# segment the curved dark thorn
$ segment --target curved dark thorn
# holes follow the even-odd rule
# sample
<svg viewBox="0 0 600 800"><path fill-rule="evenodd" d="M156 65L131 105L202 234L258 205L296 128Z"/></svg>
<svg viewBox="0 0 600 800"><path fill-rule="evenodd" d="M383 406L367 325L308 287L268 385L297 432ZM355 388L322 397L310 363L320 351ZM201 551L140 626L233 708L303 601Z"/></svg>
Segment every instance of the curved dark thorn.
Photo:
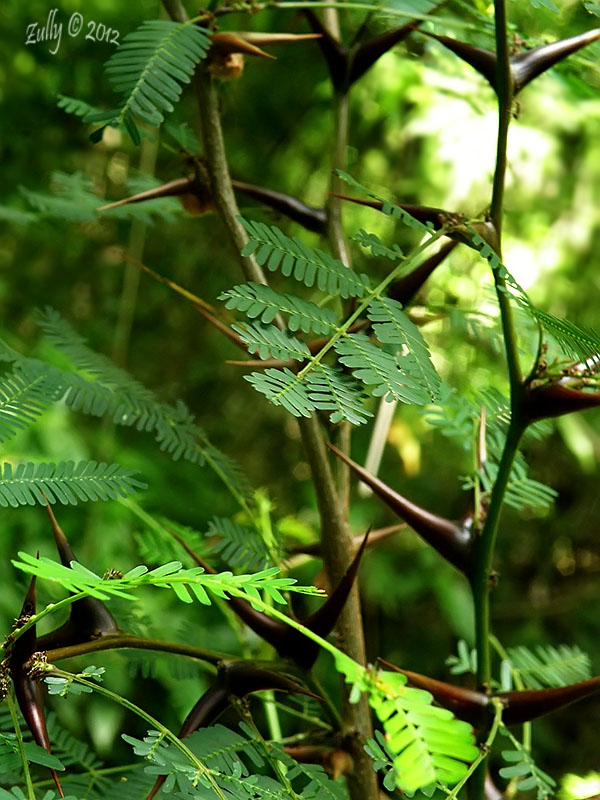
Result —
<svg viewBox="0 0 600 800"><path fill-rule="evenodd" d="M424 20L414 20L406 25L372 38L360 44L353 49L350 55L350 63L348 81L348 86L350 86L365 74L376 61L393 47L403 41L421 24Z"/></svg>
<svg viewBox="0 0 600 800"><path fill-rule="evenodd" d="M595 29L582 34L549 44L540 46L532 50L511 57L510 64L513 83L513 91L515 95L534 79L554 65L575 52L600 38L600 29ZM426 32L422 32L428 36L435 39L479 72L497 92L496 57L494 53L448 37Z"/></svg>
<svg viewBox="0 0 600 800"><path fill-rule="evenodd" d="M480 731L489 720L490 698L484 693L456 686L407 670L402 669L382 659L378 659L380 663L392 670L405 675L409 683L430 693L438 704L451 711L457 718L468 722Z"/></svg>
<svg viewBox="0 0 600 800"><path fill-rule="evenodd" d="M244 598L230 597L226 601L239 617L256 633L275 648L281 657L290 659L303 669L308 670L313 666L320 652L319 645L294 628L255 609ZM362 555L367 543L369 532L367 532L353 560L336 588L319 609L301 624L323 638L331 633L346 601L356 576ZM196 554L178 534L169 528L169 532L181 545L197 564L212 574L217 574L215 570Z"/></svg>
<svg viewBox="0 0 600 800"><path fill-rule="evenodd" d="M469 573L471 562L472 533L465 525L461 527L455 523L434 514L416 505L399 494L355 462L327 441L327 446L353 470L357 477L372 489L391 509L414 529L418 534L447 560L465 574Z"/></svg>
<svg viewBox="0 0 600 800"><path fill-rule="evenodd" d="M70 615L67 621L57 629L39 637L37 641L37 650L49 650L78 644L107 635L117 634L121 631L116 621L104 603L92 597L88 597L77 601L71 605ZM76 557L48 502L45 507L50 520L55 541L61 562L64 566L69 567L72 561L77 561Z"/></svg>
<svg viewBox="0 0 600 800"><path fill-rule="evenodd" d="M584 47L592 43L600 38L600 29L595 29L585 33L552 43L538 47L530 51L521 53L511 58L510 63L515 85L515 93L519 92L525 86L541 74L557 63Z"/></svg>
<svg viewBox="0 0 600 800"><path fill-rule="evenodd" d="M525 396L523 409L525 417L529 423L546 418L555 417L574 412L600 406L600 392L588 392L557 384L553 384L528 390Z"/></svg>
<svg viewBox="0 0 600 800"><path fill-rule="evenodd" d="M26 665L33 654L41 649L36 636L36 629L33 625L13 643L10 655L9 666L17 700L19 707L36 744L50 754L51 748L45 720L42 689L38 680L32 679L27 672ZM32 576L16 627L25 623L36 612L36 577ZM51 774L60 796L64 796L56 771L50 767Z"/></svg>
<svg viewBox="0 0 600 800"><path fill-rule="evenodd" d="M310 206L292 196L251 184L232 179L232 185L235 190L247 196L257 200L263 204L280 212L306 229L321 234L325 234L327 223L327 215L325 209Z"/></svg>
<svg viewBox="0 0 600 800"><path fill-rule="evenodd" d="M494 695L506 705L501 718L506 725L518 724L530 721L563 708L573 703L590 696L600 691L600 677L595 677L586 681L562 687L537 690L525 690L504 692Z"/></svg>
<svg viewBox="0 0 600 800"><path fill-rule="evenodd" d="M423 34L433 38L471 66L483 76L496 91L496 65L497 61L495 53L449 37L432 33L426 31L422 31Z"/></svg>
<svg viewBox="0 0 600 800"><path fill-rule="evenodd" d="M325 209L312 207L292 196L242 181L232 180L232 185L235 190L283 214L308 230L322 234L326 231L327 217ZM174 180L140 193L100 207L97 211L104 211L130 204L138 203L164 197L179 197L187 211L193 215L203 214L213 210L209 189L196 177L188 177Z"/></svg>
<svg viewBox="0 0 600 800"><path fill-rule="evenodd" d="M389 288L388 293L389 297L406 306L412 301L417 293L436 268L442 263L449 254L459 243L455 240L451 240L444 243L437 252L425 260L409 274L392 283Z"/></svg>
<svg viewBox="0 0 600 800"><path fill-rule="evenodd" d="M348 49L331 35L329 31L322 23L318 16L310 9L304 9L304 14L310 26L315 33L321 34L318 44L320 48L327 65L332 83L335 89L340 92L346 91L348 87L350 60Z"/></svg>

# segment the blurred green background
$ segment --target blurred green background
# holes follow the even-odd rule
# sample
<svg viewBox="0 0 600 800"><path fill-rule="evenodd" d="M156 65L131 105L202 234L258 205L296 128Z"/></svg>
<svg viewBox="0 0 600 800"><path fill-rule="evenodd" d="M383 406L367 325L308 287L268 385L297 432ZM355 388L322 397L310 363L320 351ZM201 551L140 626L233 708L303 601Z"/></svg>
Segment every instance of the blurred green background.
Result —
<svg viewBox="0 0 600 800"><path fill-rule="evenodd" d="M241 281L236 258L215 215L191 218L172 200L169 217L140 221L31 215L37 192L45 196L61 182L55 173L80 173L102 199L120 199L140 170L166 182L186 173L180 156L166 134L136 150L127 138L113 131L96 147L88 142L89 127L57 107L57 94L78 98L104 109L115 102L101 65L115 49L110 44L64 35L55 55L53 43L24 44L27 25L46 22L51 3L4 4L0 66L2 192L0 199L0 336L22 353L54 358L38 336L33 309L51 304L99 351L111 356L166 401L185 400L214 444L240 463L253 487L265 490L281 529L317 539L318 521L296 421L252 391L242 369L225 364L239 353L184 300L122 261L121 248L139 253L145 264L215 305L220 292ZM600 194L600 47L592 46L536 81L522 93L510 132L504 261L538 306L590 328L598 325ZM348 169L360 181L386 196L476 215L488 204L495 151L494 93L481 77L434 41L416 33L368 72L352 91ZM501 579L493 598L493 627L504 645L574 644L589 652L594 673L600 672L600 561L597 457L600 451L600 413L563 417L550 436L527 450L531 476L559 491L555 507L543 513L505 511L495 561ZM331 88L317 45L310 42L274 49L278 60L248 59L243 77L219 87L231 172L238 179L290 193L317 207L325 201L330 172ZM462 637L472 644L472 612L467 584L408 530L366 555L361 571L369 654L439 678L449 677L444 661ZM147 435L72 414L60 405L2 448L2 461L80 459L114 460L141 473L149 488L136 499L146 510L205 532L210 517L235 515L235 503L210 471L168 459ZM487 267L472 251L459 247L429 282L416 303L442 316L422 329L443 379L460 390L507 389L502 357L493 346L498 327ZM469 451L435 431L418 408L396 410L380 472L384 480L418 503L448 517L458 518L470 504L459 477L471 469ZM94 570L127 569L142 560L136 539L145 535L140 521L118 503L59 507L56 513L80 560ZM203 674L147 657L145 666L116 653L93 658L108 667L107 682L176 729L203 687ZM600 701L591 699L535 725L534 746L539 765L558 778L566 772L582 774L597 767ZM19 549L53 556L49 526L42 508L1 509L0 629L7 632L21 605L26 581L9 563ZM155 591L136 607L138 629L236 653L239 644L218 610L182 607ZM143 733L143 725L96 697L49 702L64 726L80 739L91 740L109 766L131 760L119 732ZM541 3L520 0L508 3L515 34L531 45L583 32L598 22L578 0L563 0L557 13ZM56 18L65 25L73 11L125 34L161 12L157 2L121 3L116 0L62 0ZM450 1L434 30L492 47L487 3ZM222 30L307 31L299 11L272 11L223 17ZM406 233L372 211L351 207L344 212L349 235L363 227L390 242L406 243ZM351 519L355 533L395 521L376 499L360 497L353 486ZM319 238L240 198L244 215L272 222L315 246ZM170 121L197 129L197 102L188 88ZM382 276L387 266L354 246L356 268ZM372 426L356 431L351 453L364 462ZM347 41L363 19L343 12L340 22ZM485 312L483 331L466 326L464 310ZM293 574L310 583L322 564L313 560ZM330 663L323 657L319 668L335 692ZM49 587L39 587L40 602L58 598ZM367 23L376 31L391 23L376 16ZM252 637L244 646L265 653Z"/></svg>

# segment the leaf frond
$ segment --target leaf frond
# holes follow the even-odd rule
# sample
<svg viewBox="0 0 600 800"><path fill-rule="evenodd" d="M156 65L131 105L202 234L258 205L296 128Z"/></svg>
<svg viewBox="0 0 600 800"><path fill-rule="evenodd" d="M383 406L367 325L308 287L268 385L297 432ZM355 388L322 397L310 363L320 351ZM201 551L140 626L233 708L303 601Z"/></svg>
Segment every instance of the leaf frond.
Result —
<svg viewBox="0 0 600 800"><path fill-rule="evenodd" d="M555 795L556 783L553 778L536 765L529 750L525 748L521 742L513 736L507 728L501 726L500 733L508 737L515 749L502 751L502 758L510 765L500 769L499 774L503 777L511 780L516 779L516 788L521 791L527 791L535 789L537 794L537 800L545 800Z"/></svg>
<svg viewBox="0 0 600 800"><path fill-rule="evenodd" d="M124 96L121 107L109 123L114 126L125 125L135 143L139 144L139 136L134 117L152 126L158 126L163 122L165 113L170 113L179 100L182 90L181 84L189 83L196 66L206 55L210 46L208 31L194 24L183 24L166 20L146 20L133 32L127 35L106 64L105 68L113 88Z"/></svg>
<svg viewBox="0 0 600 800"><path fill-rule="evenodd" d="M305 343L295 337L289 332L281 330L276 325L267 325L257 322L244 325L232 325L232 329L237 333L242 341L248 347L248 352L252 354L256 353L263 360L270 358L281 359L292 359L298 361L303 361L311 356L310 351Z"/></svg>
<svg viewBox="0 0 600 800"><path fill-rule="evenodd" d="M220 295L218 299L226 302L226 308L232 310L238 310L244 313L251 319L258 319L265 324L271 323L278 314L285 314L288 318L288 329L293 332L300 331L306 333L313 332L320 335L326 335L336 328L336 319L334 313L329 309L320 307L315 303L287 293L281 294L266 285L251 282L244 284L238 285Z"/></svg>
<svg viewBox="0 0 600 800"><path fill-rule="evenodd" d="M315 285L322 291L334 296L362 298L371 287L367 275L358 275L338 260L321 250L309 248L303 241L296 237L291 238L285 235L278 227L239 218L249 237L249 241L241 252L245 256L254 254L258 264L272 271L280 270L285 277L290 276L310 288Z"/></svg>
<svg viewBox="0 0 600 800"><path fill-rule="evenodd" d="M394 356L374 344L363 334L349 334L335 342L334 346L342 363L351 369L354 377L369 387L372 394L376 396L383 396L390 400L395 399L405 403L412 403L423 405L431 401L431 395L422 385L415 375L416 361L412 353Z"/></svg>
<svg viewBox="0 0 600 800"><path fill-rule="evenodd" d="M508 649L508 654L513 670L528 688L537 689L559 687L586 680L591 677L591 668L589 655L576 646L561 645L557 647L546 645L537 647L534 652L523 646Z"/></svg>
<svg viewBox="0 0 600 800"><path fill-rule="evenodd" d="M376 337L382 344L391 345L398 348L406 348L408 352L403 359L403 364L406 369L408 364L412 364L412 371L418 383L422 386L428 387L432 399L438 398L441 380L431 361L430 352L419 330L402 310L402 305L393 299L385 298L371 301L368 308L368 316L373 324L373 331Z"/></svg>
<svg viewBox="0 0 600 800"><path fill-rule="evenodd" d="M0 507L53 503L57 502L74 505L80 502L117 499L144 489L147 486L135 477L136 473L113 464L99 463L95 461L63 461L56 463L37 463L29 462L18 464L15 469L8 461L0 466Z"/></svg>

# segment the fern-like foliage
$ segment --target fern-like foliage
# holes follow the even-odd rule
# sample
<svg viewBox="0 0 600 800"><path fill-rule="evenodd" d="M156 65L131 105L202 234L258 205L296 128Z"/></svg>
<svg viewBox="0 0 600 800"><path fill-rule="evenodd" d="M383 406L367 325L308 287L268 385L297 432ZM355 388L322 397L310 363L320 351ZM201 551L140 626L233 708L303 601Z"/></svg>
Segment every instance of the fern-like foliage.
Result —
<svg viewBox="0 0 600 800"><path fill-rule="evenodd" d="M463 478L463 488L471 489L478 481L485 493L491 492L495 481L510 417L510 407L508 399L495 389L464 395L443 384L438 405L425 411L426 420L446 436L453 438L466 450L475 446L482 405L486 412L486 433L487 459L481 467ZM529 477L527 471L527 463L522 453L518 453L513 464L505 497L505 503L518 510L528 507L541 512L549 508L558 496L554 489ZM553 430L546 421L529 427L525 437L538 439L546 436Z"/></svg>
<svg viewBox="0 0 600 800"><path fill-rule="evenodd" d="M369 702L383 726L387 748L393 768L396 787L408 793L439 783L449 786L456 784L467 772L469 764L479 755L471 726L455 718L450 711L432 705L433 697L426 691L406 686L407 680L403 674L395 672L369 672L339 652L336 657L336 667L353 686L351 698L357 701L363 690L368 692Z"/></svg>
<svg viewBox="0 0 600 800"><path fill-rule="evenodd" d="M273 555L255 529L248 526L241 525L233 520L215 517L209 524L206 536L217 536L218 540L212 548L212 553L217 554L232 568L249 572L261 570L273 566Z"/></svg>
<svg viewBox="0 0 600 800"><path fill-rule="evenodd" d="M37 213L27 215L24 221L44 218L75 222L98 221L98 208L105 202L98 194L91 182L79 172L71 174L53 172L49 192L34 191L21 187L21 193ZM153 221L153 215L166 222L172 222L182 214L182 208L175 197L164 197L138 204L129 204L103 211L102 218L137 220L150 225ZM157 180L143 176L131 179L128 183L128 190L132 193L141 192L159 185Z"/></svg>
<svg viewBox="0 0 600 800"><path fill-rule="evenodd" d="M358 275L321 250L311 250L300 239L287 237L278 227L240 219L250 239L241 252L247 256L253 254L259 264L302 282L308 287L315 285L327 295L361 300L346 323L337 323L331 311L325 311L315 304L289 294L282 294L254 283L237 286L220 296L229 309L244 311L250 319L261 319L253 324L234 328L252 353L258 353L259 357L301 361L304 365L295 373L286 367L282 369L270 368L244 377L275 405L280 405L297 417L308 416L316 410L329 410L332 423L345 419L355 424L364 423L371 413L365 408L363 385L371 394L410 403L426 404L437 396L441 382L431 360L429 350L419 331L403 312L400 304L382 295L386 286L405 269L413 265L425 247L440 236L427 226L421 226L429 235L428 241L410 258L405 259L399 249L388 249L387 255L402 262L376 287L372 287L366 275ZM292 333L299 331L325 333L329 338L316 353ZM361 230L358 240L380 250L385 246L376 238ZM355 332L354 323L360 327L372 326L378 345L363 334ZM288 329L267 325L278 315L289 318ZM334 352L339 364L324 363L325 356L330 359ZM410 216L408 224L420 224ZM352 372L351 379L344 368Z"/></svg>
<svg viewBox="0 0 600 800"><path fill-rule="evenodd" d="M512 469L504 498L504 502L509 506L517 510L521 510L527 507L541 512L551 507L559 494L552 488L527 476L527 466L520 453L515 462ZM476 474L485 493L490 494L496 481L498 470L498 464L487 460L481 469L476 470ZM463 484L463 488L471 488L473 484L471 477L468 477Z"/></svg>
<svg viewBox="0 0 600 800"><path fill-rule="evenodd" d="M22 356L0 341L0 359L33 369L47 371L53 389L73 410L96 416L109 415L116 424L135 427L140 430L154 433L161 449L177 460L182 458L200 466L207 464L231 487L242 497L249 493L247 481L237 466L209 442L204 432L196 423L193 416L183 402L179 401L172 405L160 402L156 395L115 365L106 357L93 351L65 320L52 308L37 313L37 320L49 342L68 358L83 374L68 372Z"/></svg>
<svg viewBox="0 0 600 800"><path fill-rule="evenodd" d="M536 689L559 687L586 680L591 677L590 659L588 655L577 647L570 647L566 645L561 645L557 647L547 646L537 646L535 653L523 646L508 649L508 654L513 672L519 677L526 687Z"/></svg>
<svg viewBox="0 0 600 800"><path fill-rule="evenodd" d="M185 738L186 747L205 765L205 773L199 774L197 768L185 760L184 756L171 745L166 745L157 731L152 731L142 740L126 735L122 737L133 747L134 753L150 762L145 771L152 775L167 775L164 790L170 796L185 798L216 797L214 786L218 787L225 797L235 800L287 800L291 797L306 800L342 800L347 796L343 785L331 780L320 766L296 763L277 743L265 743L246 723L240 723L241 734L217 724L200 730ZM264 772L274 767L275 759L286 767L286 787ZM206 783L209 775L213 786Z"/></svg>
<svg viewBox="0 0 600 800"><path fill-rule="evenodd" d="M251 602L263 592L276 603L286 603L281 592L288 591L320 596L321 592L314 587L297 586L295 579L278 577L279 569L275 567L251 574L233 575L227 572L216 574L207 574L199 567L184 570L180 561L170 562L151 570L142 565L130 569L122 578L102 577L76 562L72 562L72 566L66 567L45 557L36 558L24 552L19 552L19 559L12 562L16 568L41 579L55 582L71 593L83 592L100 600L106 600L112 597L134 600L136 596L131 593L141 587L148 586L171 589L180 601L190 604L195 600L205 605L211 605L210 596L225 598L229 595L243 597Z"/></svg>
<svg viewBox="0 0 600 800"><path fill-rule="evenodd" d="M123 94L123 102L118 110L99 115L88 115L88 121L100 121L115 127L124 125L135 144L140 144L140 135L135 121L136 117L152 126L159 126L164 118L164 113L173 111L182 91L181 83L189 83L196 66L206 55L210 46L209 32L193 23L182 24L165 20L147 20L132 33L127 35L107 63L105 68L114 89ZM98 141L101 136L101 130L94 135L93 141Z"/></svg>
<svg viewBox="0 0 600 800"><path fill-rule="evenodd" d="M315 410L332 411L330 418L334 424L344 419L355 425L363 424L372 414L364 405L366 397L360 386L348 375L337 368L327 365L317 364L308 374L307 379L308 395L310 402L314 404Z"/></svg>
<svg viewBox="0 0 600 800"><path fill-rule="evenodd" d="M263 324L271 324L277 315L282 313L289 316L287 326L291 332L299 331L306 333L312 332L322 335L326 335L332 332L336 325L336 319L334 314L331 310L320 307L314 303L290 294L281 294L275 291L270 287L252 282L246 284L238 285L220 295L218 299L224 301L227 309L234 309L243 312L251 319L258 318Z"/></svg>
<svg viewBox="0 0 600 800"><path fill-rule="evenodd" d="M506 287L503 291L513 300L553 338L568 358L583 362L590 360L593 364L598 364L600 360L600 337L595 331L585 329L568 320L559 318L535 306L519 283L502 263L487 242L471 228L468 228L473 235L471 241L479 251L481 256L488 260L492 268L496 270L506 283Z"/></svg>
<svg viewBox="0 0 600 800"><path fill-rule="evenodd" d="M6 507L11 506L42 504L59 502L63 504L76 504L81 501L115 500L146 488L146 485L135 478L136 473L113 464L99 463L92 461L64 461L56 463L21 463L15 468L9 463L0 464L0 506Z"/></svg>
<svg viewBox="0 0 600 800"><path fill-rule="evenodd" d="M516 789L522 791L536 790L537 800L544 800L554 795L556 784L553 778L536 765L529 750L525 748L521 742L515 738L507 728L501 726L500 733L508 738L515 749L502 751L502 758L510 765L500 769L500 775L506 779L516 780Z"/></svg>
<svg viewBox="0 0 600 800"><path fill-rule="evenodd" d="M402 208L380 196L368 189L347 173L338 169L336 171L339 177L343 179L350 186L360 192L370 197L378 202L382 203L381 211L388 216L401 221L409 227L423 234L427 234L431 235L433 232L433 227L432 223L425 224L416 219L410 214Z"/></svg>
<svg viewBox="0 0 600 800"><path fill-rule="evenodd" d="M295 337L291 333L281 330L274 325L266 325L255 322L243 326L233 325L233 329L248 348L249 354L257 353L261 359L273 358L280 359L302 361L310 357L310 351L305 343Z"/></svg>
<svg viewBox="0 0 600 800"><path fill-rule="evenodd" d="M20 188L21 193L40 217L64 220L72 222L85 222L97 220L96 209L102 202L94 192L90 181L78 172L69 175L61 172L53 172L51 178L50 185L51 189L50 193L29 190L23 187Z"/></svg>
<svg viewBox="0 0 600 800"><path fill-rule="evenodd" d="M361 228L358 233L351 237L356 242L366 249L369 249L374 256L383 256L393 261L397 260L404 257L403 253L399 246L395 243L391 248L385 245L377 235L372 233L367 232Z"/></svg>
<svg viewBox="0 0 600 800"><path fill-rule="evenodd" d="M26 427L44 412L50 401L57 399L58 392L49 385L48 376L49 371L44 369L39 370L25 366L16 368L14 372L0 379L0 442L4 442L10 439L17 431Z"/></svg>
<svg viewBox="0 0 600 800"><path fill-rule="evenodd" d="M339 340L334 345L342 363L351 369L353 376L371 388L372 395L383 396L390 400L395 399L402 402L422 405L431 401L431 397L420 381L414 378L415 362L411 354L394 356L375 345L364 334L350 334Z"/></svg>
<svg viewBox="0 0 600 800"><path fill-rule="evenodd" d="M465 640L461 638L457 645L457 654L450 655L445 662L450 668L450 673L456 675L467 674L469 673L475 675L477 671L477 652L475 648L470 648Z"/></svg>
<svg viewBox="0 0 600 800"><path fill-rule="evenodd" d="M269 368L260 373L256 372L244 377L258 390L263 394L275 405L280 405L295 416L308 417L313 411L320 410L331 411L330 420L335 423L345 418L354 424L363 424L371 414L364 406L364 394L357 383L338 369L327 365L318 365L307 373L304 382L288 368L281 369Z"/></svg>
<svg viewBox="0 0 600 800"><path fill-rule="evenodd" d="M257 372L244 376L254 387L258 391L266 396L269 401L275 405L281 406L296 417L308 417L318 407L310 398L307 387L299 380L297 375L287 368L282 369L268 368L261 372Z"/></svg>
<svg viewBox="0 0 600 800"><path fill-rule="evenodd" d="M414 376L418 385L427 387L432 398L438 397L441 380L430 359L430 352L420 332L403 311L401 304L394 300L385 297L371 302L368 308L368 316L373 324L373 331L378 340L385 345L391 345L399 349L406 348L406 355L402 356L402 368Z"/></svg>
<svg viewBox="0 0 600 800"><path fill-rule="evenodd" d="M57 101L57 106L62 109L68 114L72 114L81 118L83 122L87 121L89 116L91 116L103 113L100 110L81 100L60 94L59 93Z"/></svg>
<svg viewBox="0 0 600 800"><path fill-rule="evenodd" d="M362 298L371 286L367 275L358 275L344 265L341 261L318 249L312 249L307 246L297 237L290 238L275 226L271 226L258 222L239 219L250 238L241 253L246 256L254 254L258 263L272 271L280 270L284 276L291 276L308 287L316 286L322 291L334 296Z"/></svg>

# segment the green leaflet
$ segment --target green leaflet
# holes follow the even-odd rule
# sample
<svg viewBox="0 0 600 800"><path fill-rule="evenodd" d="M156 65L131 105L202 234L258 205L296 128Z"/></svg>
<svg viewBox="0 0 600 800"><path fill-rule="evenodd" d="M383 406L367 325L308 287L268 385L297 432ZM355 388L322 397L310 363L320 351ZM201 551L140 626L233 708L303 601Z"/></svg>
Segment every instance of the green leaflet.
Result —
<svg viewBox="0 0 600 800"><path fill-rule="evenodd" d="M21 463L14 469L10 463L0 464L0 507L41 504L57 502L74 505L81 501L113 500L146 488L145 484L133 477L138 474L114 464L110 465L93 461L65 461L56 463Z"/></svg>
<svg viewBox="0 0 600 800"><path fill-rule="evenodd" d="M510 765L500 769L499 773L502 777L510 779L517 778L516 789L523 791L537 789L537 800L542 800L554 796L556 784L554 779L537 766L530 753L511 733L508 729L503 726L499 729L501 734L509 738L515 750L502 750L502 758Z"/></svg>
<svg viewBox="0 0 600 800"><path fill-rule="evenodd" d="M227 309L234 309L243 312L251 319L259 318L262 323L267 324L271 323L279 313L289 316L287 327L291 332L300 331L307 333L312 332L322 335L326 335L332 332L336 325L336 316L330 309L320 307L314 303L288 293L282 294L275 291L270 287L252 282L238 285L220 295L218 299L224 301Z"/></svg>
<svg viewBox="0 0 600 800"><path fill-rule="evenodd" d="M402 252L398 245L394 244L391 249L385 245L377 235L367 232L361 228L358 233L351 238L365 248L370 250L374 256L384 256L393 261L397 260L404 257Z"/></svg>
<svg viewBox="0 0 600 800"><path fill-rule="evenodd" d="M353 188L377 201L382 203L382 213L399 220L409 227L423 234L431 234L434 232L432 226L423 223L416 219L406 211L400 207L374 193L354 179L351 175L337 168L336 172L340 178Z"/></svg>
<svg viewBox="0 0 600 800"><path fill-rule="evenodd" d="M297 417L303 416L308 417L314 411L319 410L332 411L330 418L333 423L345 418L354 424L362 424L372 415L363 405L364 395L359 385L337 368L326 365L315 364L302 381L291 370L270 368L260 372L255 372L245 377L257 390L263 394L275 405L280 405Z"/></svg>
<svg viewBox="0 0 600 800"><path fill-rule="evenodd" d="M147 20L125 38L106 64L105 68L113 88L124 95L122 105L116 111L87 116L87 121L96 121L105 123L100 130L92 134L92 141L99 141L103 129L107 124L115 127L124 125L136 145L141 141L135 118L154 126L159 126L164 119L164 113L170 113L180 98L182 90L181 84L190 82L196 66L206 55L210 46L209 32L193 23L182 24L166 20Z"/></svg>
<svg viewBox="0 0 600 800"><path fill-rule="evenodd" d="M60 94L58 94L57 105L60 108L64 109L66 113L75 115L82 118L83 123L87 121L88 116L103 113L100 110L81 100Z"/></svg>
<svg viewBox="0 0 600 800"><path fill-rule="evenodd" d="M0 442L6 442L20 430L26 427L44 412L49 403L59 398L56 386L51 387L48 377L50 371L42 365L38 368L32 365L16 366L14 373L0 379Z"/></svg>
<svg viewBox="0 0 600 800"><path fill-rule="evenodd" d="M291 276L308 287L315 285L322 291L334 296L349 297L363 297L370 288L370 282L366 275L358 275L336 259L319 249L314 250L305 245L299 238L286 236L278 227L239 218L249 237L249 241L241 252L245 256L254 254L257 262L271 271L281 270L283 276Z"/></svg>
<svg viewBox="0 0 600 800"><path fill-rule="evenodd" d="M468 226L466 227L472 235L472 243L479 251L481 256L489 261L491 267L506 281L507 289L501 289L539 324L543 328L550 334L568 357L577 361L590 362L590 372L593 366L597 367L600 356L600 337L595 331L584 329L568 320L559 318L534 306L523 289L505 266L500 261L497 255L478 233Z"/></svg>
<svg viewBox="0 0 600 800"><path fill-rule="evenodd" d="M239 569L247 572L264 569L273 566L271 554L264 541L254 528L242 525L230 519L214 517L210 522L206 536L218 536L219 540L211 549L212 553L218 554L230 567Z"/></svg>
<svg viewBox="0 0 600 800"><path fill-rule="evenodd" d="M534 652L523 646L508 649L508 654L513 672L520 678L526 687L536 689L559 687L586 680L592 676L589 655L576 646L560 645L556 647L546 645L537 647Z"/></svg>
<svg viewBox="0 0 600 800"><path fill-rule="evenodd" d="M419 384L428 387L433 400L439 396L441 380L431 361L429 350L418 328L414 325L403 311L400 303L389 298L381 298L371 302L368 308L368 317L373 323L373 331L378 340L383 344L393 345L398 348L406 347L411 358L404 357L403 364L407 370L411 364L410 370Z"/></svg>
<svg viewBox="0 0 600 800"><path fill-rule="evenodd" d="M352 370L353 376L370 387L373 395L396 399L406 403L425 404L431 401L431 396L414 377L415 360L411 352L405 356L393 356L370 342L364 334L350 334L335 342L334 346L341 362Z"/></svg>
<svg viewBox="0 0 600 800"><path fill-rule="evenodd" d="M283 359L290 359L301 361L311 357L310 351L305 343L295 337L287 331L282 331L274 325L266 325L256 322L243 325L231 325L233 329L247 346L250 354L256 353L263 360L268 358Z"/></svg>
<svg viewBox="0 0 600 800"><path fill-rule="evenodd" d="M336 666L354 686L351 696L356 702L362 691L368 691L370 704L383 724L386 752L371 748L371 753L380 761L389 759L393 768L396 788L409 793L428 787L433 783L439 782L449 786L456 784L467 772L469 762L476 760L480 750L475 746L472 728L465 722L456 719L450 711L432 705L433 698L430 693L406 686L406 677L398 672L383 672L357 671L358 666L348 659L337 658Z"/></svg>
<svg viewBox="0 0 600 800"><path fill-rule="evenodd" d="M83 592L100 600L118 597L128 600L136 599L131 592L143 586L152 586L171 589L182 602L192 603L194 598L202 604L211 605L210 595L222 598L233 595L245 598L250 602L262 591L276 603L286 603L281 592L290 591L320 596L321 592L314 587L296 586L296 579L277 577L279 568L269 568L253 574L236 575L226 572L214 575L205 573L199 566L184 570L180 561L170 562L151 570L142 565L132 568L121 578L103 578L75 561L68 567L44 557L36 558L24 552L18 552L19 560L11 561L16 568L45 580L56 582L71 593Z"/></svg>
<svg viewBox="0 0 600 800"><path fill-rule="evenodd" d="M430 424L439 429L444 435L455 439L466 449L474 447L482 406L486 413L486 437L487 459L480 469L475 470L470 475L462 476L463 489L471 489L478 480L484 492L490 492L496 477L499 462L504 445L506 431L510 417L510 407L508 399L494 388L467 396L443 384L437 406L425 410L425 417ZM527 473L527 462L520 452L516 457L512 468L505 498L507 504L518 510L528 507L541 512L549 508L555 501L557 493L554 489L529 477ZM549 435L552 429L546 422L530 426L525 436L530 439L538 439Z"/></svg>
<svg viewBox="0 0 600 800"><path fill-rule="evenodd" d="M366 396L358 384L349 376L337 368L326 365L317 364L307 375L308 393L310 401L314 403L315 409L334 412L330 415L331 422L336 423L344 419L355 425L364 424L373 414L365 408L363 404Z"/></svg>

